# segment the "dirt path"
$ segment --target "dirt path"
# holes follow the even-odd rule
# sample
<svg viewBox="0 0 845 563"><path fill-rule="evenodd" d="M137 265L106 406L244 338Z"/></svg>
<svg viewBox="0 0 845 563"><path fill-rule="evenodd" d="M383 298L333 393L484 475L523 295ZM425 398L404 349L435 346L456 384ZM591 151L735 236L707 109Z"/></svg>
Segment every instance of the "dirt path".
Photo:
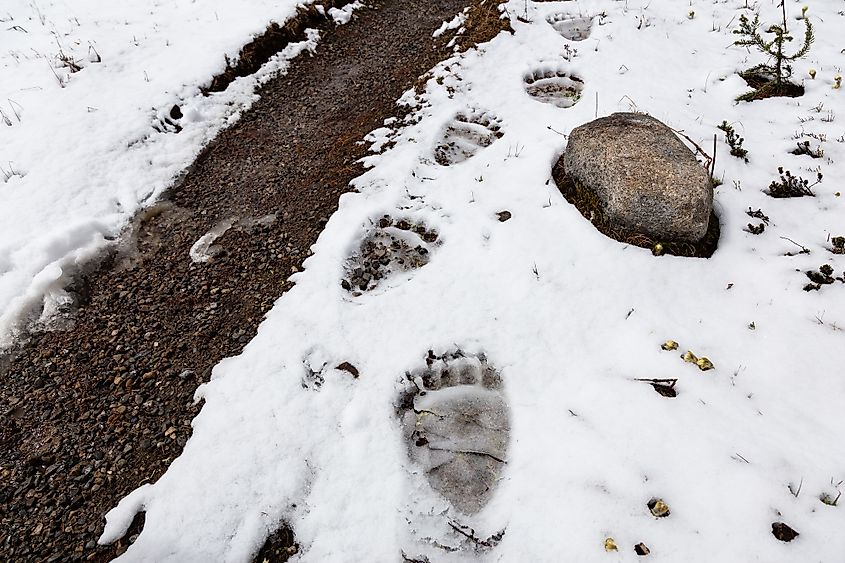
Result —
<svg viewBox="0 0 845 563"><path fill-rule="evenodd" d="M253 336L264 313L290 285L285 279L301 264L349 181L362 172L354 162L365 150L355 142L395 113L394 100L447 53L432 42L431 32L469 3L465 0L433 0L423 6L409 0L379 0L359 11L351 23L326 33L315 56L297 58L287 75L267 83L254 107L203 151L186 177L166 195L166 200L137 219L135 256L113 256L77 285L81 303L68 330L36 334L0 361L0 457L0 560L11 561L108 560L125 550L129 537L106 549L94 545L103 527L103 514L142 482L155 481L182 450L199 407L192 405L193 392L222 358L237 354ZM222 250L208 262L195 264L188 257L193 243L221 221L240 217L241 222L216 241ZM276 535L272 552L283 555L292 538L285 530ZM274 214L274 221L253 221Z"/></svg>

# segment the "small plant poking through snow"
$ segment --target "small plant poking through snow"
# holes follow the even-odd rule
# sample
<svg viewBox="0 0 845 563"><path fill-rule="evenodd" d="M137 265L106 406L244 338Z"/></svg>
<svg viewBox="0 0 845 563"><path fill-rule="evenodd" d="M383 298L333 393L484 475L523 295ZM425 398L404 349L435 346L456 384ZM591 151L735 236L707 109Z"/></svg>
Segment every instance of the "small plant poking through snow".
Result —
<svg viewBox="0 0 845 563"><path fill-rule="evenodd" d="M768 225L769 223L769 217L763 213L761 209L753 210L750 206L746 212L749 217L759 219Z"/></svg>
<svg viewBox="0 0 845 563"><path fill-rule="evenodd" d="M835 254L845 254L845 237L841 236L836 236L831 239L832 247L831 252Z"/></svg>
<svg viewBox="0 0 845 563"><path fill-rule="evenodd" d="M768 193L771 197L778 198L787 198L809 196L815 196L811 188L822 181L823 177L821 171L817 175L817 181L810 185L808 180L797 176L793 176L789 170L779 167L778 172L780 176L780 181L772 181L768 189Z"/></svg>
<svg viewBox="0 0 845 563"><path fill-rule="evenodd" d="M824 151L819 145L816 149L812 149L810 145L810 141L797 142L797 148L792 150L791 153L795 155L805 155L809 156L813 158L822 158L824 155Z"/></svg>
<svg viewBox="0 0 845 563"><path fill-rule="evenodd" d="M743 146L744 138L738 136L732 126L724 120L717 128L721 130L725 133L725 141L730 146L730 155L743 159L746 163L750 160L747 158L748 152Z"/></svg>
<svg viewBox="0 0 845 563"><path fill-rule="evenodd" d="M819 498L821 502L829 506L837 506L839 500L843 492L839 491L835 498L827 493L822 493Z"/></svg>
<svg viewBox="0 0 845 563"><path fill-rule="evenodd" d="M750 233L756 235L762 234L765 230L765 224L761 222L756 226L751 223L748 223L746 229Z"/></svg>
<svg viewBox="0 0 845 563"><path fill-rule="evenodd" d="M814 39L812 24L805 14L802 19L805 25L803 45L793 54L789 56L785 51L785 44L794 40L788 31L785 5L785 1L781 0L779 5L782 9L782 23L774 24L765 29L765 33L773 35L772 39L768 41L761 35L759 14L755 14L753 20L749 20L744 14L740 16L740 27L732 32L740 37L733 45L756 48L763 54L774 59L773 65L764 63L753 67L741 74L756 91L739 97L737 101L751 101L776 96L794 96L803 94L803 88L789 82L789 78L792 74L791 62L801 58L807 54ZM756 78L757 85L751 83Z"/></svg>
<svg viewBox="0 0 845 563"><path fill-rule="evenodd" d="M803 287L804 291L819 291L822 285L830 285L837 281L845 283L845 273L840 277L833 277L834 272L833 268L828 264L824 264L819 267L817 271L809 270L805 272L806 276L809 278L811 282Z"/></svg>

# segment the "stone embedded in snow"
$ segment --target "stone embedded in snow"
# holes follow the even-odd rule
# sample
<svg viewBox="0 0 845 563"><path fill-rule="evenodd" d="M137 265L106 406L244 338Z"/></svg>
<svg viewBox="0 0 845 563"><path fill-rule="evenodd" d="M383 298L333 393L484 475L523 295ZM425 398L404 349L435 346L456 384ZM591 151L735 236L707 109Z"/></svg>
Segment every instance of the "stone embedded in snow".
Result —
<svg viewBox="0 0 845 563"><path fill-rule="evenodd" d="M418 387L402 417L411 457L425 472L432 488L446 498L456 509L465 514L474 514L481 510L491 498L502 471L506 458L510 427L508 406L501 390L501 379L483 357L463 356L458 353L440 358L429 357L430 366L426 370L412 378Z"/></svg>
<svg viewBox="0 0 845 563"><path fill-rule="evenodd" d="M790 542L801 534L783 522L776 522L772 524L772 534L779 540L783 542Z"/></svg>
<svg viewBox="0 0 845 563"><path fill-rule="evenodd" d="M712 212L713 192L709 175L682 141L664 124L650 116L632 113L617 113L577 127L570 133L564 159L564 165L567 176L593 193L610 223L621 229L645 234L657 240L695 242L701 241L707 232Z"/></svg>

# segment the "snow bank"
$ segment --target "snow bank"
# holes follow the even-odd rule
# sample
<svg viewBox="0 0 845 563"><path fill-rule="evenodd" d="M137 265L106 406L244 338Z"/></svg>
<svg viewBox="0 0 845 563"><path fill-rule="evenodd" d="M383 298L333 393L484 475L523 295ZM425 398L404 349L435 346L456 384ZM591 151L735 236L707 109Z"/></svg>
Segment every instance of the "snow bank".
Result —
<svg viewBox="0 0 845 563"><path fill-rule="evenodd" d="M76 269L118 234L138 208L151 204L184 168L191 163L201 147L251 103L255 84L283 66L285 60L312 44L316 36L272 60L256 76L237 80L227 91L204 98L198 89L225 68L225 57L236 58L241 47L273 21L282 22L294 15L298 0L251 0L235 3L208 1L152 2L38 1L6 0L0 10L0 150L0 347L9 344L22 315L38 312L45 297L48 305L63 298L63 286ZM180 132L166 122L174 105L181 107Z"/></svg>

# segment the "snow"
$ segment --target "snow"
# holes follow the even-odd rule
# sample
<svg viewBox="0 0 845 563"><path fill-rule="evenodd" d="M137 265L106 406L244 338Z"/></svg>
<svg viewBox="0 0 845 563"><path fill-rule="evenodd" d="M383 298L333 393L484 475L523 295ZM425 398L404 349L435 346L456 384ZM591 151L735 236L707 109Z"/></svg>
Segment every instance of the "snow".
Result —
<svg viewBox="0 0 845 563"><path fill-rule="evenodd" d="M651 551L648 561L839 561L845 549L845 509L818 500L844 489L845 298L841 282L805 293L806 271L828 263L841 275L845 258L828 252L830 236L845 235L841 197L845 136L845 92L834 87L845 16L832 1L809 6L817 37L808 57L795 63L795 75L806 87L805 96L735 104L747 87L735 72L763 61L759 54L732 46L741 3L650 1L512 2L506 5L516 32L439 64L419 99L411 91L401 98L417 107L410 120L387 123L370 137L382 151L365 159L371 169L355 181L357 192L344 195L290 291L280 298L241 355L221 362L195 396L206 401L183 453L156 483L138 488L108 514L103 544L121 538L138 510L146 511L145 529L121 561L248 561L280 523L293 527L300 549L295 561L396 561L402 555L441 561L636 561L633 545L644 542ZM718 133L716 174L723 182L714 195L723 233L711 259L664 257L603 237L560 195L549 175L571 129L600 115L633 110L648 112L709 150ZM84 241L112 234L120 221L188 161L212 126L200 125L131 150L118 150L104 139L83 137L100 148L104 160L93 160L85 143L15 141L14 163L30 173L1 187L13 191L17 217L37 217L41 226L2 222L5 269L1 295L36 294L55 280ZM431 490L419 467L410 461L396 405L412 374L425 367L428 351L483 356L500 373L510 412L510 438L503 477L488 506L473 516L462 515ZM425 225L440 235L426 265L383 281L377 291L354 296L341 287L348 260L384 213ZM132 90L109 111L101 81L65 107L97 106L114 120L131 117L141 132L152 116L135 106L166 108L177 99L219 124L229 115L217 104L173 89L183 75L140 100ZM455 116L471 110L496 120L504 135L451 167L436 164L433 151ZM578 76L584 83L577 104L545 103L528 95L525 79L547 70ZM811 179L819 166L826 177L812 198L776 200L763 193L780 165ZM105 192L78 188L88 171L105 165L104 184L117 187L122 212L109 211ZM570 42L558 33L562 13L596 17L586 40ZM745 140L750 163L731 157L717 124L730 121ZM475 550L449 523L471 526L481 539L506 530L499 544L490 550ZM747 208L762 209L772 221L761 236L744 231ZM677 398L664 398L639 379L677 378ZM823 145L823 160L786 152L803 138ZM801 533L789 544L774 539L770 524L782 521ZM679 357L688 350L711 359L716 369L703 371ZM668 518L654 518L646 505L659 497L671 508ZM63 190L38 193L46 169ZM86 69L71 79L66 94L84 86ZM778 17L775 5L759 3L767 23ZM337 367L345 361L359 369L358 379ZM675 352L660 349L668 338L681 343ZM612 538L620 551L605 553L605 539ZM141 178L139 161L156 155ZM104 47L104 62L119 59ZM116 68L113 80L130 79Z"/></svg>
<svg viewBox="0 0 845 563"><path fill-rule="evenodd" d="M294 15L298 0L250 0L236 4L206 0L187 2L106 3L88 0L74 2L6 0L0 10L0 133L0 348L9 345L23 320L45 308L44 318L62 302L69 300L63 289L73 274L118 235L138 209L151 204L195 158L202 146L253 102L255 85L284 68L287 60L316 43L316 31L304 43L290 46L254 76L236 80L226 91L205 97L199 89L225 68L225 57L235 61L241 47L273 20L282 22ZM180 133L165 120L175 104L183 114ZM74 72L59 57L72 61L80 70Z"/></svg>
<svg viewBox="0 0 845 563"><path fill-rule="evenodd" d="M364 7L361 3L356 1L346 5L341 8L330 8L328 11L329 15L337 25L343 25L347 23L351 20L354 10Z"/></svg>

